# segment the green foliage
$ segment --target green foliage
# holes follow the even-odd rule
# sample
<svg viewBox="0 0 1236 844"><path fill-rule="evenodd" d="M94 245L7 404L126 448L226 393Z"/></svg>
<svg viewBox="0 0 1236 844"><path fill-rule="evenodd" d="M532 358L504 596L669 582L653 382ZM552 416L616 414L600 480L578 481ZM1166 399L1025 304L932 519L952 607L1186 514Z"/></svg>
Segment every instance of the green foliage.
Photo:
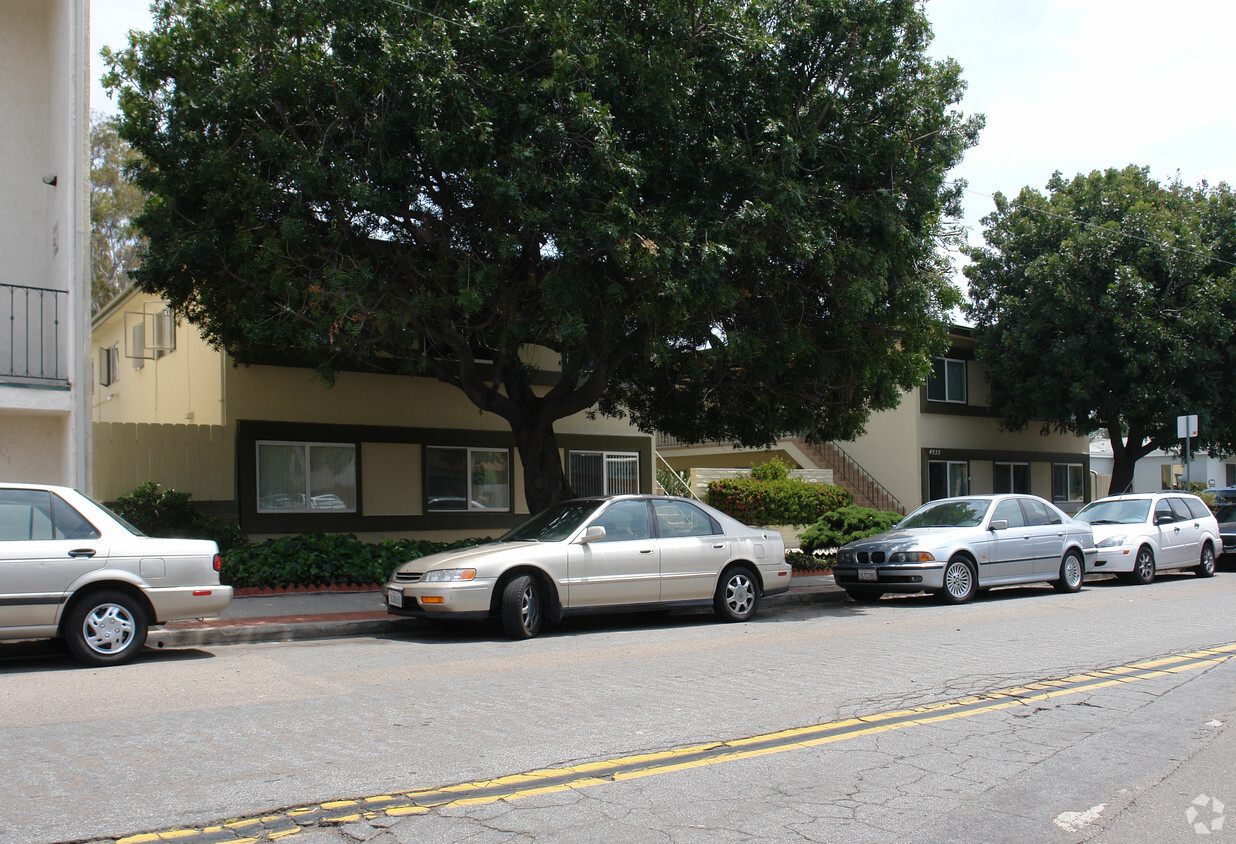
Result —
<svg viewBox="0 0 1236 844"><path fill-rule="evenodd" d="M656 477L658 485L669 495L688 496L690 492L688 482L684 479L674 472L667 469L662 469L657 471Z"/></svg>
<svg viewBox="0 0 1236 844"><path fill-rule="evenodd" d="M835 549L818 549L811 553L806 553L802 548L787 548L785 557L786 561L794 571L807 572L814 572L824 570L830 570L834 567L836 560Z"/></svg>
<svg viewBox="0 0 1236 844"><path fill-rule="evenodd" d="M714 480L708 486L707 503L745 523L755 525L802 525L814 523L824 512L850 504L853 498L848 491L836 486L815 484L792 478L764 481L751 477L737 477Z"/></svg>
<svg viewBox="0 0 1236 844"><path fill-rule="evenodd" d="M91 156L91 266L92 278L91 297L92 311L96 312L129 284L129 274L139 266L139 254L144 242L134 223L144 201L143 192L125 178L125 170L138 155L118 134L119 118L92 113L90 132Z"/></svg>
<svg viewBox="0 0 1236 844"><path fill-rule="evenodd" d="M780 481L788 478L792 467L786 462L777 457L773 457L768 462L751 466L751 477L760 481Z"/></svg>
<svg viewBox="0 0 1236 844"><path fill-rule="evenodd" d="M385 582L396 567L404 562L441 551L479 544L488 540L472 539L449 542L433 542L421 540L389 540L377 543L364 543L351 534L312 533L273 539L234 549L223 556L222 582L238 587L272 587L306 585L352 584L365 585Z"/></svg>
<svg viewBox="0 0 1236 844"><path fill-rule="evenodd" d="M111 509L148 536L210 539L216 542L222 552L245 545L249 540L239 525L203 513L191 500L190 494L168 489L161 490L158 484L148 480L129 494L120 496Z"/></svg>
<svg viewBox="0 0 1236 844"><path fill-rule="evenodd" d="M1169 450L1177 446L1176 416L1196 412L1203 418L1195 447L1228 454L1236 449L1236 380L1229 377L1236 365L1236 196L1227 185L1190 187L1174 182L1164 186L1149 178L1148 169L1131 166L1063 179L1058 172L1048 181L1046 196L1028 187L1011 200L997 193L995 212L984 218L986 247L965 250L972 263L965 268L972 300L966 311L976 326L979 354L989 365L990 405L1013 430L1033 424L1083 435L1105 428L1113 446L1112 492L1128 488L1136 460L1157 448Z"/></svg>
<svg viewBox="0 0 1236 844"><path fill-rule="evenodd" d="M823 513L817 522L800 535L800 548L809 554L825 549L836 548L849 542L877 534L888 530L903 518L899 513L850 505Z"/></svg>
<svg viewBox="0 0 1236 844"><path fill-rule="evenodd" d="M386 0L316 0L309 2L158 0L151 28L110 58L109 88L119 91L123 136L139 153L135 182L150 196L138 223L150 242L136 278L241 363L291 361L328 373L345 366L430 376L459 388L476 406L507 420L523 459L527 501L535 511L565 491L552 423L592 407L692 441L723 439L760 446L791 430L823 441L856 434L871 410L893 407L945 347L947 314L960 301L942 257L943 217L957 212L964 185L945 179L976 139L981 122L956 111L964 88L957 64L929 57L930 26L918 0L718 0L706 3L614 0L443 0L429 8ZM563 372L548 393L526 371L530 349L549 350Z"/></svg>

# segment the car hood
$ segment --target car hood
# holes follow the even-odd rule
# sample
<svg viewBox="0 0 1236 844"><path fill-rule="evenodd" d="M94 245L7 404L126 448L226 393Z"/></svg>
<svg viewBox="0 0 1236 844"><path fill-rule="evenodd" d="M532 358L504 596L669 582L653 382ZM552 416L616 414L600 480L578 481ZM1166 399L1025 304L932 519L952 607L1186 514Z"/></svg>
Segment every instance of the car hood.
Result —
<svg viewBox="0 0 1236 844"><path fill-rule="evenodd" d="M440 569L465 567L478 568L488 561L498 558L505 560L536 556L537 549L543 550L558 544L530 541L517 541L515 542L494 542L476 546L440 552L415 559L400 565L396 570L402 572L423 572L433 569Z"/></svg>
<svg viewBox="0 0 1236 844"><path fill-rule="evenodd" d="M1091 529L1096 543L1115 536L1133 536L1145 534L1149 528L1145 523L1140 522L1125 524L1094 524L1088 525Z"/></svg>
<svg viewBox="0 0 1236 844"><path fill-rule="evenodd" d="M962 527L960 528L917 528L893 530L849 543L843 547L849 550L879 550L892 551L916 548L921 549L955 545L968 539L972 541L983 532L978 527Z"/></svg>

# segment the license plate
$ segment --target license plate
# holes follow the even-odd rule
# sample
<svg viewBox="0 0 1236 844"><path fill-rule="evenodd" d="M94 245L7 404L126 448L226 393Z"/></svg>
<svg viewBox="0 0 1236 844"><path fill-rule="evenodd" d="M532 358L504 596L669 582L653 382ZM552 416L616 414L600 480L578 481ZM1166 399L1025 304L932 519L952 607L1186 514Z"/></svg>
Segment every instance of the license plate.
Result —
<svg viewBox="0 0 1236 844"><path fill-rule="evenodd" d="M389 606L396 607L403 607L403 594L401 590L392 588L388 590L387 602Z"/></svg>
<svg viewBox="0 0 1236 844"><path fill-rule="evenodd" d="M858 579L861 581L877 581L878 577L876 568L872 567L858 568Z"/></svg>

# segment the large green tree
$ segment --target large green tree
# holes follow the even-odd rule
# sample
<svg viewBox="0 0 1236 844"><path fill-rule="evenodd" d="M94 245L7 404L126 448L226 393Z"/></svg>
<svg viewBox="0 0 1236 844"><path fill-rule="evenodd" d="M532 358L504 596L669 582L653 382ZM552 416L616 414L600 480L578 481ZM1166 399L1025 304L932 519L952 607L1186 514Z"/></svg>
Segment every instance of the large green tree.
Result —
<svg viewBox="0 0 1236 844"><path fill-rule="evenodd" d="M91 260L92 282L91 294L92 310L97 311L106 304L129 283L129 274L138 267L142 238L135 221L142 208L144 199L140 190L125 177L126 168L136 159L136 153L118 134L119 119L116 115L91 114Z"/></svg>
<svg viewBox="0 0 1236 844"><path fill-rule="evenodd" d="M113 57L110 85L119 91L123 135L141 154L135 181L150 197L139 222L150 243L137 277L242 363L269 360L273 349L329 373L356 365L440 378L510 425L525 471L527 500L534 509L569 493L552 430L556 420L595 407L687 439L724 438L759 445L792 430L817 439L853 436L871 409L888 407L925 376L929 358L943 347L945 316L959 298L936 251L943 216L957 213L960 187L944 178L976 138L980 122L954 109L964 88L956 63L928 59L929 26L917 0L442 0L426 4L370 0L164 0L155 4L152 29ZM527 351L539 347L558 357L562 375L550 386L538 386Z"/></svg>
<svg viewBox="0 0 1236 844"><path fill-rule="evenodd" d="M1153 450L1177 447L1177 415L1200 414L1207 419L1194 446L1230 453L1236 449L1236 380L1231 377L1236 368L1236 199L1228 186L1161 184L1149 177L1148 169L1132 166L1063 179L1057 172L1047 184L1047 195L1026 187L1012 201L997 193L995 211L984 219L986 246L967 250L972 263L963 270L970 283L969 314L976 324L980 353L990 363L991 406L1012 429L1033 424L1081 434L1106 431L1115 457L1110 492L1128 490L1136 461Z"/></svg>

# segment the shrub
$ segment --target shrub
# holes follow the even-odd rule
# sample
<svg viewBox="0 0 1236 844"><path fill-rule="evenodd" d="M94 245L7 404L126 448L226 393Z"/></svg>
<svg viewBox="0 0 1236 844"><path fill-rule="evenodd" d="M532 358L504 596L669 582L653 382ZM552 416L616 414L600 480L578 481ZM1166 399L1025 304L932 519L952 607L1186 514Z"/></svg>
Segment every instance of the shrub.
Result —
<svg viewBox="0 0 1236 844"><path fill-rule="evenodd" d="M690 496L688 482L674 472L668 469L659 469L656 474L658 485L664 490L666 494L681 496Z"/></svg>
<svg viewBox="0 0 1236 844"><path fill-rule="evenodd" d="M840 487L815 484L797 479L763 480L753 477L735 477L715 480L708 485L707 503L745 523L757 525L812 525L824 512L848 505L853 501L850 493Z"/></svg>
<svg viewBox="0 0 1236 844"><path fill-rule="evenodd" d="M751 477L760 481L776 481L787 480L792 466L775 456L765 463L751 466Z"/></svg>
<svg viewBox="0 0 1236 844"><path fill-rule="evenodd" d="M148 536L182 538L203 538L215 541L222 552L244 545L248 542L247 536L238 524L205 514L191 500L191 494L168 489L160 490L158 483L147 481L128 494L120 496L111 509Z"/></svg>
<svg viewBox="0 0 1236 844"><path fill-rule="evenodd" d="M822 514L819 520L800 535L800 546L805 553L810 554L827 549L836 548L849 542L887 531L904 517L894 512L854 506L844 506Z"/></svg>
<svg viewBox="0 0 1236 844"><path fill-rule="evenodd" d="M407 539L365 543L350 534L311 533L273 539L235 549L224 555L221 582L237 587L267 587L340 584L363 585L385 582L396 567L405 562L434 553L484 543L488 539L470 539L446 542Z"/></svg>

